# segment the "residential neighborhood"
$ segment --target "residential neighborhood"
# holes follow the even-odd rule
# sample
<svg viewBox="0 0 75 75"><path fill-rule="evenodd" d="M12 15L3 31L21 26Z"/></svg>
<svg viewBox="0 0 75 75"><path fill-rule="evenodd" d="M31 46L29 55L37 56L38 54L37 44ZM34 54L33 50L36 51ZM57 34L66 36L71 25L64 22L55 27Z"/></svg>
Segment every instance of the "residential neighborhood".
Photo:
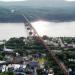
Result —
<svg viewBox="0 0 75 75"><path fill-rule="evenodd" d="M34 44L36 41L32 38L31 40L33 39L33 41L32 42L28 42L28 39L25 38L26 41L24 41L25 42L25 45L29 44L28 46L32 47L32 49L29 49L29 50L27 49L28 47L25 47L25 48L23 47L22 50L20 51L20 50L18 50L19 49L14 46L15 48L12 48L12 45L14 45L16 43L16 46L23 42L24 39L24 37L23 40L21 39L22 41L20 41L20 43L16 43L16 40L19 41L20 39L19 40L17 40L18 38L17 37L15 41L13 41L13 43L11 43L12 40L10 41L10 40L6 41L6 44L4 40L3 43L1 44L3 47L2 48L3 48L3 50L1 50L2 56L3 56L3 59L1 59L1 56L0 57L1 60L0 60L0 65L1 67L0 67L0 72L13 72L15 75L39 75L40 74L40 75L57 75L55 74L55 71L52 65L52 64L50 64L51 62L53 62L53 60L48 60L50 58L47 56L47 53L45 53L46 50L44 49L44 47L42 48L42 46L40 47L40 50L42 48L42 50L39 51L38 47L40 46L36 45L37 47L34 47ZM56 37L56 38L48 38L47 37L43 39L46 43L50 47L54 55L60 59L62 63L65 63L66 64L67 63L67 64L70 64L70 65L67 65L67 67L69 70L71 72L73 68L72 68L72 66L70 66L71 64L70 62L75 62L75 59L74 58L70 58L70 54L72 53L73 49L75 49L74 45L75 45L74 42L72 40L70 41L70 39L72 39L72 38L69 38L69 40L68 41L70 41L70 43L68 44L67 41L65 41L65 39L63 38L63 41L61 37L58 38ZM66 59L64 59L67 55L66 55L66 52L67 52L67 54L69 54L69 57L66 58ZM23 54L21 54L21 51L23 51L23 48L25 49ZM63 58L62 55L64 51L65 54L63 55ZM10 44L7 43L10 42ZM33 43L33 44L30 44L30 43ZM72 49L72 50L69 50L69 49ZM20 46L19 47L21 49ZM8 46L8 45L10 45ZM15 48L17 48L15 49ZM66 38L67 39L67 38ZM73 38L74 39L74 38ZM30 39L29 40L30 40ZM66 44L65 43L66 43ZM7 44L8 44L8 45ZM11 47L11 48L10 47ZM16 49L17 49L17 50ZM15 50L16 50L16 51ZM70 54L69 54L70 53ZM64 60L63 59L64 59ZM67 60L68 60L68 61ZM67 61L67 62L66 62ZM50 63L49 62L50 62Z"/></svg>

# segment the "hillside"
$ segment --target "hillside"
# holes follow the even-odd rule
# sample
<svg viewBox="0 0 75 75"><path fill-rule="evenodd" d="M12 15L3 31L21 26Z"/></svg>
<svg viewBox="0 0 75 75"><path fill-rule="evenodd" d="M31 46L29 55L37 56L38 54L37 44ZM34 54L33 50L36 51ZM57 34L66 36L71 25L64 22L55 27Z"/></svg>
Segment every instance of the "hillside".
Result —
<svg viewBox="0 0 75 75"><path fill-rule="evenodd" d="M24 19L21 14L24 13L22 14L26 14L25 15L30 21L34 21L40 19L50 21L71 21L75 20L75 8L71 8L67 9L68 8L61 8L63 9L59 8L36 8L38 9L28 7L20 6L16 6L14 7L9 7L11 8L4 7L0 7L0 22L23 22L24 20ZM16 11L13 13L11 13L12 8L13 9Z"/></svg>

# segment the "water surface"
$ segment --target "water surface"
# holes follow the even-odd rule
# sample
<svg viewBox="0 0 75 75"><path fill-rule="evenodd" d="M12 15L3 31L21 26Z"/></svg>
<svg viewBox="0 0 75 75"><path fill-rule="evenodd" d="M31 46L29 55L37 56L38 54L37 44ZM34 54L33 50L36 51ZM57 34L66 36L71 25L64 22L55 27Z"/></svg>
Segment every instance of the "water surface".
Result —
<svg viewBox="0 0 75 75"><path fill-rule="evenodd" d="M41 21L42 20L34 22L31 23L35 29L36 29L40 36L47 35L53 37L60 37L58 36L67 37L75 37L75 22L61 22L59 23L53 22ZM26 37L27 35L25 28L23 23L0 23L0 40L7 39L8 39L12 37Z"/></svg>

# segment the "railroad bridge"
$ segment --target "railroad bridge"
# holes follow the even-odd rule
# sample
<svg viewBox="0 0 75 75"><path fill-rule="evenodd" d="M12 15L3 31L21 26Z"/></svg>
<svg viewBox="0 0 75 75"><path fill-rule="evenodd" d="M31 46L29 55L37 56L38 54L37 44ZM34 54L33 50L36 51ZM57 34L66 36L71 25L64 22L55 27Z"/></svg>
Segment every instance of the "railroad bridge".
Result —
<svg viewBox="0 0 75 75"><path fill-rule="evenodd" d="M24 21L25 29L26 29L28 34L30 38L33 37L37 40L35 41L38 41L45 47L47 51L50 55L51 57L52 55L52 57L58 66L59 66L60 70L62 70L64 74L65 75L69 75L69 72L65 65L62 61L59 61L61 60L56 57L54 52L50 50L50 49L46 43L44 41L39 35L32 25L31 24L27 17L23 14L21 15L24 17Z"/></svg>

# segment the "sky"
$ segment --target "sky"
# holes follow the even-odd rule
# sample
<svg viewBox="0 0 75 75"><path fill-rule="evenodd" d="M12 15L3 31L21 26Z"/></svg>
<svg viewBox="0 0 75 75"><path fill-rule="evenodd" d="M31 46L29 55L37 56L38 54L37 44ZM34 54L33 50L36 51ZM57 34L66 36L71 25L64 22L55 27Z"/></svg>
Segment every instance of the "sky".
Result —
<svg viewBox="0 0 75 75"><path fill-rule="evenodd" d="M7 2L19 1L28 1L26 0L0 0L0 1Z"/></svg>
<svg viewBox="0 0 75 75"><path fill-rule="evenodd" d="M25 6L36 7L34 8L39 7L63 7L68 6L75 7L75 0L4 0L0 0L1 1L0 4L1 5L3 6L8 5L10 6L15 5L20 5ZM11 3L8 3L9 2Z"/></svg>
<svg viewBox="0 0 75 75"><path fill-rule="evenodd" d="M31 1L29 0L0 0L0 1L7 2L19 1ZM75 1L75 0L45 0L48 1L67 1L72 2L70 1ZM35 0L35 1L36 1L37 0ZM42 0L40 0L40 1L41 1Z"/></svg>
<svg viewBox="0 0 75 75"><path fill-rule="evenodd" d="M65 0L68 1L75 1L75 0Z"/></svg>

